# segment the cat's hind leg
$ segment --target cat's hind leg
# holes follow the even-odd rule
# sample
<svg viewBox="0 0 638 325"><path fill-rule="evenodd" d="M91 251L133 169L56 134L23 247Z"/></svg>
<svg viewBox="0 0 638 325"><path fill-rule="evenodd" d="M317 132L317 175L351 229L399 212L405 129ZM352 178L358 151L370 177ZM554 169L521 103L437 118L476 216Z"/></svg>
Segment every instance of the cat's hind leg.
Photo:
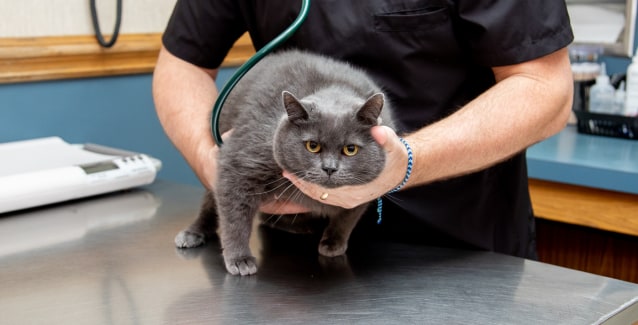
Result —
<svg viewBox="0 0 638 325"><path fill-rule="evenodd" d="M190 248L200 246L206 243L206 241L215 236L217 225L217 217L215 201L213 193L208 190L205 194L199 213L195 221L188 227L177 234L174 240L177 248Z"/></svg>
<svg viewBox="0 0 638 325"><path fill-rule="evenodd" d="M325 229L319 244L318 252L323 256L332 257L344 255L348 247L348 241L353 230L366 209L366 204L349 210L344 210L345 213L330 217L329 223Z"/></svg>

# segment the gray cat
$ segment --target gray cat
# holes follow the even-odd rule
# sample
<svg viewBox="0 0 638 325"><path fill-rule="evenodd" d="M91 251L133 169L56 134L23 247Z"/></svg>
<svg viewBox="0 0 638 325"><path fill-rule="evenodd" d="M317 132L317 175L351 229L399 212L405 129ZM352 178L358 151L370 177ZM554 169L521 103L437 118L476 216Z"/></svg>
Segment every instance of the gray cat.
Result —
<svg viewBox="0 0 638 325"><path fill-rule="evenodd" d="M294 232L305 232L313 229L312 221L326 220L318 250L321 255L332 257L345 254L351 232L368 205L348 209L327 205L306 196L281 175L284 169L306 180L329 188L367 183L376 178L384 167L385 154L371 136L370 128L381 123L393 127L390 111L380 88L364 73L343 62L297 50L290 50L267 56L245 75L228 97L220 118L222 131L232 128L233 132L220 149L216 193L207 192L197 220L175 238L176 245L181 248L198 246L214 234L216 221L227 271L232 274L250 275L257 271L256 262L250 251L249 242L253 220L261 203L273 200L287 200L307 206L313 212L294 216L261 216L270 226Z"/></svg>

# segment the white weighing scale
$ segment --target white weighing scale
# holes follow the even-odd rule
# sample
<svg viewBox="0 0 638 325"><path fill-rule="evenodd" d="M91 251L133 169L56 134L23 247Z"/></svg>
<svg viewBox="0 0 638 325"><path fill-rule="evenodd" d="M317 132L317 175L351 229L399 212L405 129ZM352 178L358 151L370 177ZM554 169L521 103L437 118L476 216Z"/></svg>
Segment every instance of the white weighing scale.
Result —
<svg viewBox="0 0 638 325"><path fill-rule="evenodd" d="M69 144L57 136L37 139L12 142L0 144L0 213L8 212L86 197L135 187L152 183L161 167L161 161L143 154L91 144Z"/></svg>

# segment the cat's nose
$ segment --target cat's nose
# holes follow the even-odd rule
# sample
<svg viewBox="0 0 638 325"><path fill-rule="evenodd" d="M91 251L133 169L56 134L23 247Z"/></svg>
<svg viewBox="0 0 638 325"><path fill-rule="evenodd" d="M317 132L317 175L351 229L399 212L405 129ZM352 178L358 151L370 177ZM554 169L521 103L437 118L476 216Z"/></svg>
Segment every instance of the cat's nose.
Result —
<svg viewBox="0 0 638 325"><path fill-rule="evenodd" d="M333 173L337 171L337 168L331 167L324 167L322 168L328 176L331 176Z"/></svg>

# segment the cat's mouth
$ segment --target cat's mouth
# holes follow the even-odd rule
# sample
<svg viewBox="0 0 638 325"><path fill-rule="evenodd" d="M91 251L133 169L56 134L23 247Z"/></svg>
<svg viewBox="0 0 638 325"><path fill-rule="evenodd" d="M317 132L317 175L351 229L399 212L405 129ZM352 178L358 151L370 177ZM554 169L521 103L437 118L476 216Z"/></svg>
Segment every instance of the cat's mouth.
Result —
<svg viewBox="0 0 638 325"><path fill-rule="evenodd" d="M343 186L351 185L362 185L372 180L360 178L362 177L344 177L337 173L332 173L330 176L326 173L317 175L313 173L307 173L303 180L319 185L326 188L335 188Z"/></svg>

